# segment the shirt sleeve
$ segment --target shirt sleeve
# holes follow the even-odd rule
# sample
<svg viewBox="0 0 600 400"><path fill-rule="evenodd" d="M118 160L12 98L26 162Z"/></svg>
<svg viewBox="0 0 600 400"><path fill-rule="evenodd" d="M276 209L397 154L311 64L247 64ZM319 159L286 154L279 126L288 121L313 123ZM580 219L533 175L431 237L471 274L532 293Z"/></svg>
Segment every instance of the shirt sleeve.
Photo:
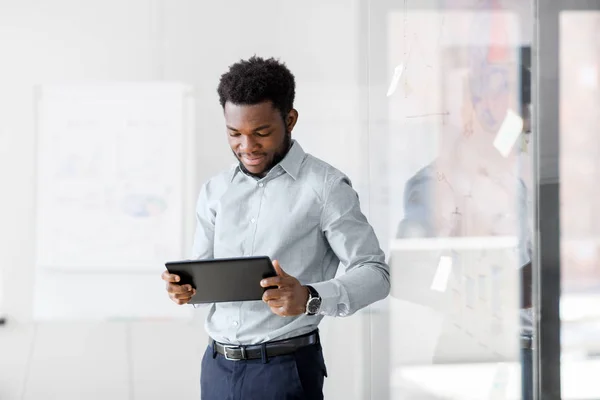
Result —
<svg viewBox="0 0 600 400"><path fill-rule="evenodd" d="M197 202L196 209L196 228L194 237L194 241L192 249L192 259L205 259L214 257L214 237L216 212L209 206L208 183L202 186Z"/></svg>
<svg viewBox="0 0 600 400"><path fill-rule="evenodd" d="M321 313L330 316L347 316L372 303L385 298L389 294L390 288L389 268L385 261L385 256L379 245L378 240L373 229L361 211L358 196L352 187L347 177L340 177L333 182L326 197L321 219L321 228L331 247L345 269L346 273L336 278L323 282L312 284L322 298Z"/></svg>
<svg viewBox="0 0 600 400"><path fill-rule="evenodd" d="M202 186L198 199L196 207L196 228L194 237L194 241L192 249L192 259L203 259L214 258L214 230L216 213L211 208L209 203L207 183ZM206 304L191 304L195 308L205 308Z"/></svg>

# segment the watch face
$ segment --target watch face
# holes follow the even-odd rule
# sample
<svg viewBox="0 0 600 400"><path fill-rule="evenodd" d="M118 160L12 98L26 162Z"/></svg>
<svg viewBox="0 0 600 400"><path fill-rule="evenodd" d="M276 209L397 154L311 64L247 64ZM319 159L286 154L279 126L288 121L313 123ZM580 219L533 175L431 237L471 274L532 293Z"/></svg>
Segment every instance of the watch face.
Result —
<svg viewBox="0 0 600 400"><path fill-rule="evenodd" d="M321 305L321 299L319 298L314 298L310 299L307 305L307 312L310 314L314 314L318 313Z"/></svg>

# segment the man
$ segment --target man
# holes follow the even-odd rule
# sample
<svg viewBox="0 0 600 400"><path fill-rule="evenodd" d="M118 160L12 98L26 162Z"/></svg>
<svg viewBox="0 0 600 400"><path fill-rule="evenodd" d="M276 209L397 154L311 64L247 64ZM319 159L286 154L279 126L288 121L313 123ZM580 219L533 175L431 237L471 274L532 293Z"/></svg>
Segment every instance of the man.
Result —
<svg viewBox="0 0 600 400"><path fill-rule="evenodd" d="M317 327L323 316L346 316L388 295L390 287L388 266L373 230L360 210L358 197L345 174L305 152L290 136L298 118L298 112L294 109L295 79L286 66L276 60L253 57L232 65L221 78L218 93L224 112L228 142L239 163L210 180L202 186L197 204L197 228L193 248L194 258L201 259L262 255L270 256L278 276L260 281L262 287L277 286L264 292L263 301L211 304L205 325L211 341L202 360L201 385L202 399L222 400L227 399L321 399L323 383L326 372ZM163 275L170 298L178 304L186 304L195 293L189 285L178 285L179 278L164 271ZM340 261L347 273L334 279Z"/></svg>

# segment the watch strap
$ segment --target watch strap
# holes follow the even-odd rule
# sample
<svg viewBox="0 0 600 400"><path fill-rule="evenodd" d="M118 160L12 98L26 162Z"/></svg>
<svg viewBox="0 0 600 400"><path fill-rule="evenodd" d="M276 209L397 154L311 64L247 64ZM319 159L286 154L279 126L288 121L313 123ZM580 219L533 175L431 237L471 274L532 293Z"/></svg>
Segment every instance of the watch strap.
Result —
<svg viewBox="0 0 600 400"><path fill-rule="evenodd" d="M319 293L313 287L309 285L305 285L309 292L309 301L311 297L312 298L316 298L320 297Z"/></svg>

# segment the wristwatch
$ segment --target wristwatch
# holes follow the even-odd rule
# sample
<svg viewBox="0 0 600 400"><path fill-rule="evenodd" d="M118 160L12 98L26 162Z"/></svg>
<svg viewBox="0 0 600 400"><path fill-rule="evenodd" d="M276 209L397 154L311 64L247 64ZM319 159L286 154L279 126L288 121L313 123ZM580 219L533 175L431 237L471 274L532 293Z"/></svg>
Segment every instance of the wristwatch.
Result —
<svg viewBox="0 0 600 400"><path fill-rule="evenodd" d="M312 286L307 285L305 286L309 292L309 297L306 306L306 310L305 315L316 315L320 311L322 300L319 294Z"/></svg>

